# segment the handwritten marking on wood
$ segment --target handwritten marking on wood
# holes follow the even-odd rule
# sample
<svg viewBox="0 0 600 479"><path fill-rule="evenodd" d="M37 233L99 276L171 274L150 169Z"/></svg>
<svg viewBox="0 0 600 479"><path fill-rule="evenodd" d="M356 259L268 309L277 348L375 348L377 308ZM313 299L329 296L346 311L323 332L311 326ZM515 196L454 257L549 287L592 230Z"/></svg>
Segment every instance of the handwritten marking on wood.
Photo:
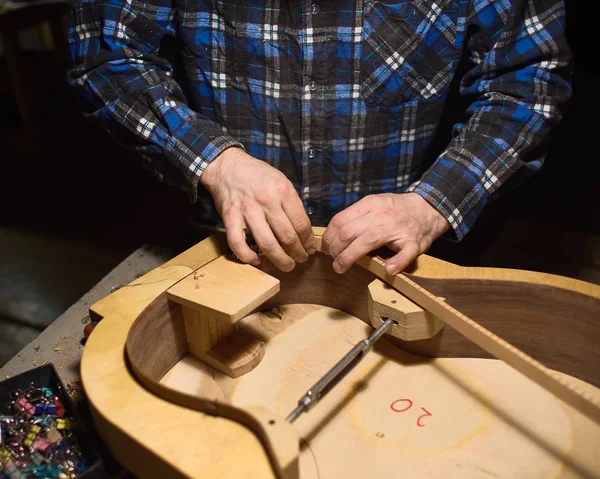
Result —
<svg viewBox="0 0 600 479"><path fill-rule="evenodd" d="M402 412L406 411L412 407L413 403L410 399L397 399L391 403L390 408L395 412ZM407 406L402 409L397 409L396 406L397 403L401 403L403 402L407 402L408 404Z"/></svg>
<svg viewBox="0 0 600 479"><path fill-rule="evenodd" d="M393 401L390 405L390 409L396 413L400 413L405 412L412 408L413 404L413 401L407 398L400 398L402 399L397 399ZM419 408L426 413L421 415L417 418L416 425L419 427L425 427L425 424L422 424L421 421L424 418L428 416L433 416L428 410L423 407ZM400 406L405 403L407 404L404 406Z"/></svg>
<svg viewBox="0 0 600 479"><path fill-rule="evenodd" d="M420 422L422 418L433 415L428 411L425 408L421 407L421 410L425 412L426 414L419 416L419 418L417 420L417 426L422 427L426 426Z"/></svg>

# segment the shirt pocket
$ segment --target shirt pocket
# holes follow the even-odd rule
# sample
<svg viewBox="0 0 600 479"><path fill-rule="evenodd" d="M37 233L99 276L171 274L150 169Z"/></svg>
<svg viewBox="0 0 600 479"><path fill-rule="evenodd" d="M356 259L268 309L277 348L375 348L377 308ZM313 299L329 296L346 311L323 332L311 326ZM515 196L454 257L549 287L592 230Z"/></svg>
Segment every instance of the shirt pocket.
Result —
<svg viewBox="0 0 600 479"><path fill-rule="evenodd" d="M214 53L213 63L220 62L221 77L226 78L228 85L232 86L239 90L261 89L260 94L267 79L274 75L274 71L279 70L279 64L284 62L285 52L296 50L289 47L289 37L287 28L274 21L274 13L265 8L258 8L250 2L245 2L237 0L213 0L213 10L211 18L211 32L213 40L219 47ZM268 89L267 94L279 95L279 85L273 83ZM274 2L265 2L269 4Z"/></svg>
<svg viewBox="0 0 600 479"><path fill-rule="evenodd" d="M454 73L459 52L456 46L457 19L458 15L456 2L449 1L427 2L422 0L398 2L386 2L367 0L365 4L362 43L360 83L361 98L369 105L392 106L419 99L433 99L445 96Z"/></svg>

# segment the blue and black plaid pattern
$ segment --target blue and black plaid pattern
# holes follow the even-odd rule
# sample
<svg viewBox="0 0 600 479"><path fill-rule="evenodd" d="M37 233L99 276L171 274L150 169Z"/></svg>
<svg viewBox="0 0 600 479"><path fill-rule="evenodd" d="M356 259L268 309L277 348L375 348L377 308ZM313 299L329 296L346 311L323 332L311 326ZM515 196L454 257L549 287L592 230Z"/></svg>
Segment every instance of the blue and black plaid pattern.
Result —
<svg viewBox="0 0 600 479"><path fill-rule="evenodd" d="M571 91L567 78L571 56L564 37L564 9L560 0L459 0L371 1L193 0L185 3L168 0L73 0L69 38L73 64L69 80L80 89L84 110L100 119L120 141L140 152L160 176L185 188L195 200L199 178L206 166L224 149L234 145L282 170L297 189L314 224L324 225L338 212L368 194L413 191L423 196L447 218L459 240L466 234L485 205L507 181L539 169L542 163L541 147L558 120ZM456 127L456 135L432 166L423 161L438 123L459 60L466 49L472 66L460 83L461 92L474 98L465 123ZM184 44L182 55L191 92L187 99L172 77L172 67L157 54L162 37L175 34Z"/></svg>

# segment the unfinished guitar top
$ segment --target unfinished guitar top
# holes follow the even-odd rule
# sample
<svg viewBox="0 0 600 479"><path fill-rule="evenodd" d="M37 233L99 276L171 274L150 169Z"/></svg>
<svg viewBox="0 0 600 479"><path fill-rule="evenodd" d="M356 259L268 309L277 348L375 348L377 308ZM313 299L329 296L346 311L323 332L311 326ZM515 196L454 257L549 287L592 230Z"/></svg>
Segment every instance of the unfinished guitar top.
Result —
<svg viewBox="0 0 600 479"><path fill-rule="evenodd" d="M600 477L599 387L600 383L600 287L557 276L522 271L459 267L422 255L408 274L386 277L379 257L365 257L344 276L334 274L329 257L319 253L291 273L281 273L265 260L260 270L228 259L224 238L212 237L91 307L92 314L103 318L88 341L82 362L82 377L98 429L117 458L139 477L368 477ZM304 392L356 343L389 316L397 322L373 352L315 408L291 425L283 421ZM319 239L323 229L314 228Z"/></svg>

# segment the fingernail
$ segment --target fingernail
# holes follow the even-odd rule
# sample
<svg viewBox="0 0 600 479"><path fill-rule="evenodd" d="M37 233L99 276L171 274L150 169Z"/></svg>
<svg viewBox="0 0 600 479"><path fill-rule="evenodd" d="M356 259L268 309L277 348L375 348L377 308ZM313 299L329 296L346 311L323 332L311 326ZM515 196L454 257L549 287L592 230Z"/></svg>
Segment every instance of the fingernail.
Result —
<svg viewBox="0 0 600 479"><path fill-rule="evenodd" d="M308 254L311 255L315 254L316 252L316 248L312 247L310 247L307 251Z"/></svg>
<svg viewBox="0 0 600 479"><path fill-rule="evenodd" d="M334 262L333 264L333 268L336 273L341 274L342 274L343 270L342 265L337 262Z"/></svg>
<svg viewBox="0 0 600 479"><path fill-rule="evenodd" d="M397 274L397 265L393 264L387 264L385 267L386 273L389 275L393 275Z"/></svg>

